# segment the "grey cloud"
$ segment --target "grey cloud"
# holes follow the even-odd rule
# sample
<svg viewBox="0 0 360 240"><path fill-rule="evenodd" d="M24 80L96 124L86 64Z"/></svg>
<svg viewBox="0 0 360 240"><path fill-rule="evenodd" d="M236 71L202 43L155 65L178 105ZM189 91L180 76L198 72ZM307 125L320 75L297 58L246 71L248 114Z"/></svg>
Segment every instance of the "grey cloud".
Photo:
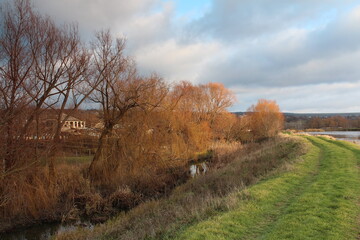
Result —
<svg viewBox="0 0 360 240"><path fill-rule="evenodd" d="M244 86L249 85L260 86L264 85L281 87L286 86L301 85L314 83L349 82L358 81L360 78L360 70L357 65L360 60L360 30L358 27L360 24L360 7L354 8L350 13L346 13L335 19L326 26L319 29L300 29L292 28L286 29L274 35L261 38L256 41L243 40L236 44L231 45L234 52L231 57L221 62L217 61L212 62L200 76L200 80L225 81L229 86L242 85Z"/></svg>
<svg viewBox="0 0 360 240"><path fill-rule="evenodd" d="M320 112L324 113L335 112L360 112L360 105L356 104L354 106L354 99L358 99L358 94L360 90L360 81L352 83L321 84L279 88L266 88L262 87L254 88L249 87L245 88L235 89L239 103L230 110L235 111L244 111L253 104L256 103L259 98L263 98L276 100L282 111L289 112Z"/></svg>
<svg viewBox="0 0 360 240"><path fill-rule="evenodd" d="M67 22L73 22L78 23L81 34L87 40L91 39L96 31L103 29L111 29L114 34L118 37L124 37L128 39L128 46L130 52L134 49L147 44L171 37L171 18L173 10L170 3L165 3L160 0L133 0L129 1L109 0L105 1L93 0L63 0L59 1L37 0L33 0L35 6L40 12L48 14L60 23Z"/></svg>
<svg viewBox="0 0 360 240"><path fill-rule="evenodd" d="M140 70L144 73L149 73L155 70L165 77L170 81L189 80L195 82L198 77L199 70L208 64L205 64L221 50L221 45L215 42L205 43L195 43L184 45L180 44L175 40L169 40L152 46L138 49L135 53L136 59Z"/></svg>

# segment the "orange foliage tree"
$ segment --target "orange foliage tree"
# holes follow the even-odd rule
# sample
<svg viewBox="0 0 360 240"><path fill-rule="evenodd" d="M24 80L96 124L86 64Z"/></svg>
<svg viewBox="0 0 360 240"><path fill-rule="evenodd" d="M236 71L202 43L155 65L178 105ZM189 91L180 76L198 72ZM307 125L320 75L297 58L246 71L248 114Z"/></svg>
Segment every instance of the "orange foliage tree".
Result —
<svg viewBox="0 0 360 240"><path fill-rule="evenodd" d="M280 110L280 109L276 102L272 100L260 99L256 105L252 105L248 110L248 116L250 119L250 129L253 134L253 139L264 139L268 138L273 137L278 134L278 133L283 127L284 121L284 117Z"/></svg>
<svg viewBox="0 0 360 240"><path fill-rule="evenodd" d="M221 83L209 83L204 85L200 85L199 88L201 89L204 100L202 104L204 104L205 111L208 117L208 119L211 125L214 123L216 117L220 114L227 112L227 108L232 106L234 103L236 99L234 94Z"/></svg>
<svg viewBox="0 0 360 240"><path fill-rule="evenodd" d="M224 126L227 122L230 125L235 121L234 116L227 112L227 108L232 106L236 100L235 95L221 83L210 83L197 85L194 85L189 82L183 81L174 87L173 97L176 101L176 109L189 117L198 124L208 125L213 133L223 132L223 127L227 128L230 126Z"/></svg>

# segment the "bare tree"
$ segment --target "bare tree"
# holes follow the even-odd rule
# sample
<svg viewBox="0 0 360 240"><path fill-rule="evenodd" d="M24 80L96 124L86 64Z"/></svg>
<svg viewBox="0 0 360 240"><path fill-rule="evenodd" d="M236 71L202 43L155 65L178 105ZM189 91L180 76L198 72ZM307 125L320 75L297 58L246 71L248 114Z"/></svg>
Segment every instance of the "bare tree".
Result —
<svg viewBox="0 0 360 240"><path fill-rule="evenodd" d="M26 158L16 157L16 143L21 147L23 141L29 136L39 138L39 118L41 114L49 109L55 109L57 122L53 137L53 142L50 152L50 172L53 173L53 161L57 151L56 147L59 141L61 129L63 122L62 115L66 107L75 111L89 96L100 82L100 78L91 78L91 69L90 65L91 55L88 49L81 43L76 25L66 25L59 27L48 17L44 17L33 11L28 0L17 0L14 5L8 5L3 10L0 34L0 72L1 118L0 126L6 133L2 142L6 153L4 155L5 171L11 168L22 159L31 159L30 157ZM37 149L35 145L35 162L37 158Z"/></svg>
<svg viewBox="0 0 360 240"><path fill-rule="evenodd" d="M4 160L5 171L12 169L16 163L15 150L16 152L15 143L19 128L23 123L24 118L19 116L24 116L25 110L32 101L26 91L27 86L31 85L31 81L33 77L32 72L34 64L34 60L32 56L28 36L28 32L31 25L32 10L28 1L17 0L13 6L8 5L4 7L1 12L0 49L0 84L1 114L0 127L5 134L0 137L4 138Z"/></svg>
<svg viewBox="0 0 360 240"><path fill-rule="evenodd" d="M236 100L236 98L234 94L222 84L220 83L209 83L204 85L200 85L200 89L202 90L204 97L204 106L206 110L205 111L208 116L209 121L212 126L217 115L227 112L227 108L232 106Z"/></svg>
<svg viewBox="0 0 360 240"><path fill-rule="evenodd" d="M149 78L142 78L138 76L136 69L132 60L123 54L125 43L124 39L119 39L113 40L109 31L97 33L97 40L94 44L94 60L96 68L96 75L101 79L101 83L96 88L95 94L93 96L93 100L101 106L103 117L103 129L100 136L98 148L89 169L90 178L95 181L100 180L110 174L110 171L115 171L118 165L117 161L113 161L110 153L106 153L106 146L109 142L115 126L120 123L126 113L132 109L139 108L146 110L154 109L166 96L166 87L156 75ZM153 91L158 88L163 89L162 93L154 97ZM101 159L106 161L100 166Z"/></svg>

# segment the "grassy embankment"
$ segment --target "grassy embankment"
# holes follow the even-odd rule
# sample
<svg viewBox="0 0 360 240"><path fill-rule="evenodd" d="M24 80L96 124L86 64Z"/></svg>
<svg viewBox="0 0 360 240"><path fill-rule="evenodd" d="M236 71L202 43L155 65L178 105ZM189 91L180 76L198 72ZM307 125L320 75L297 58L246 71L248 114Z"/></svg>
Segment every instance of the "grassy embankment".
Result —
<svg viewBox="0 0 360 240"><path fill-rule="evenodd" d="M229 212L217 216L181 230L176 233L175 239L337 239L359 239L359 215L360 177L359 173L360 155L360 149L353 144L316 137L306 137L311 143L311 149L302 162L295 164L293 170L262 182L238 194L239 198L237 207ZM247 199L239 199L246 193Z"/></svg>
<svg viewBox="0 0 360 240"><path fill-rule="evenodd" d="M235 190L235 184L222 194L215 195L214 189L208 190L215 182L210 180L230 183L229 175L235 178L235 166L248 160L236 161L220 171L210 174L209 179L199 178L181 187L168 200L158 201L146 204L92 231L85 230L63 235L58 239L94 238L99 239L139 239L143 238L152 239L357 239L359 235L359 199L360 193L359 180L360 148L354 144L317 137L305 137L308 141L309 151L304 157L298 158L301 147L297 146L297 154L286 156L288 160L299 159L291 164L283 164L281 168L260 182L246 189ZM270 152L263 151L261 155L250 157L252 161ZM276 151L292 144L287 143L278 145ZM203 184L203 189L196 188ZM242 178L241 173L236 179Z"/></svg>
<svg viewBox="0 0 360 240"><path fill-rule="evenodd" d="M288 169L294 161L299 159L299 156L303 154L307 148L305 142L293 137L284 137L257 145L255 150L243 152L238 152L232 156L234 160L223 167L219 169L211 171L207 175L198 177L175 189L169 198L144 203L128 212L121 215L103 225L96 226L94 230L82 229L57 236L56 239L138 239L161 238L171 238L191 225L229 211L235 209L241 199L247 199L248 195L247 191L241 191L247 186L253 184L265 176L275 175Z"/></svg>

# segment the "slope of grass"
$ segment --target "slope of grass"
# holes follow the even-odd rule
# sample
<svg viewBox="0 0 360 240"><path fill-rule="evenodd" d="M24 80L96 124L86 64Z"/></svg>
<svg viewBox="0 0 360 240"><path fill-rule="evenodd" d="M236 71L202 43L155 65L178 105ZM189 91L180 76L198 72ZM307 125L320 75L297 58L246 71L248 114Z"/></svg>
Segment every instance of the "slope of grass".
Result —
<svg viewBox="0 0 360 240"><path fill-rule="evenodd" d="M246 190L238 193L237 207L229 212L218 215L210 219L180 230L170 238L183 239L338 239L357 239L359 233L358 218L359 214L360 178L358 166L360 161L359 148L352 144L315 137L306 137L311 143L311 149L302 162L295 164L292 170L261 182ZM243 195L247 195L244 200Z"/></svg>
<svg viewBox="0 0 360 240"><path fill-rule="evenodd" d="M282 172L291 167L291 163L300 157L305 151L305 143L297 138L291 137L282 137L278 139L264 143L258 147L258 150L250 152L249 154L239 155L235 160L224 167L210 172L204 176L198 177L175 189L169 198L144 203L128 212L120 215L114 219L100 226L96 226L93 230L85 229L80 229L76 231L61 234L55 237L57 239L142 239L173 238L179 231L199 222L229 211L237 207L239 199L248 199L254 197L249 195L247 191L238 191L252 184L265 176L272 175L275 180L275 172ZM264 196L270 194L263 191Z"/></svg>

